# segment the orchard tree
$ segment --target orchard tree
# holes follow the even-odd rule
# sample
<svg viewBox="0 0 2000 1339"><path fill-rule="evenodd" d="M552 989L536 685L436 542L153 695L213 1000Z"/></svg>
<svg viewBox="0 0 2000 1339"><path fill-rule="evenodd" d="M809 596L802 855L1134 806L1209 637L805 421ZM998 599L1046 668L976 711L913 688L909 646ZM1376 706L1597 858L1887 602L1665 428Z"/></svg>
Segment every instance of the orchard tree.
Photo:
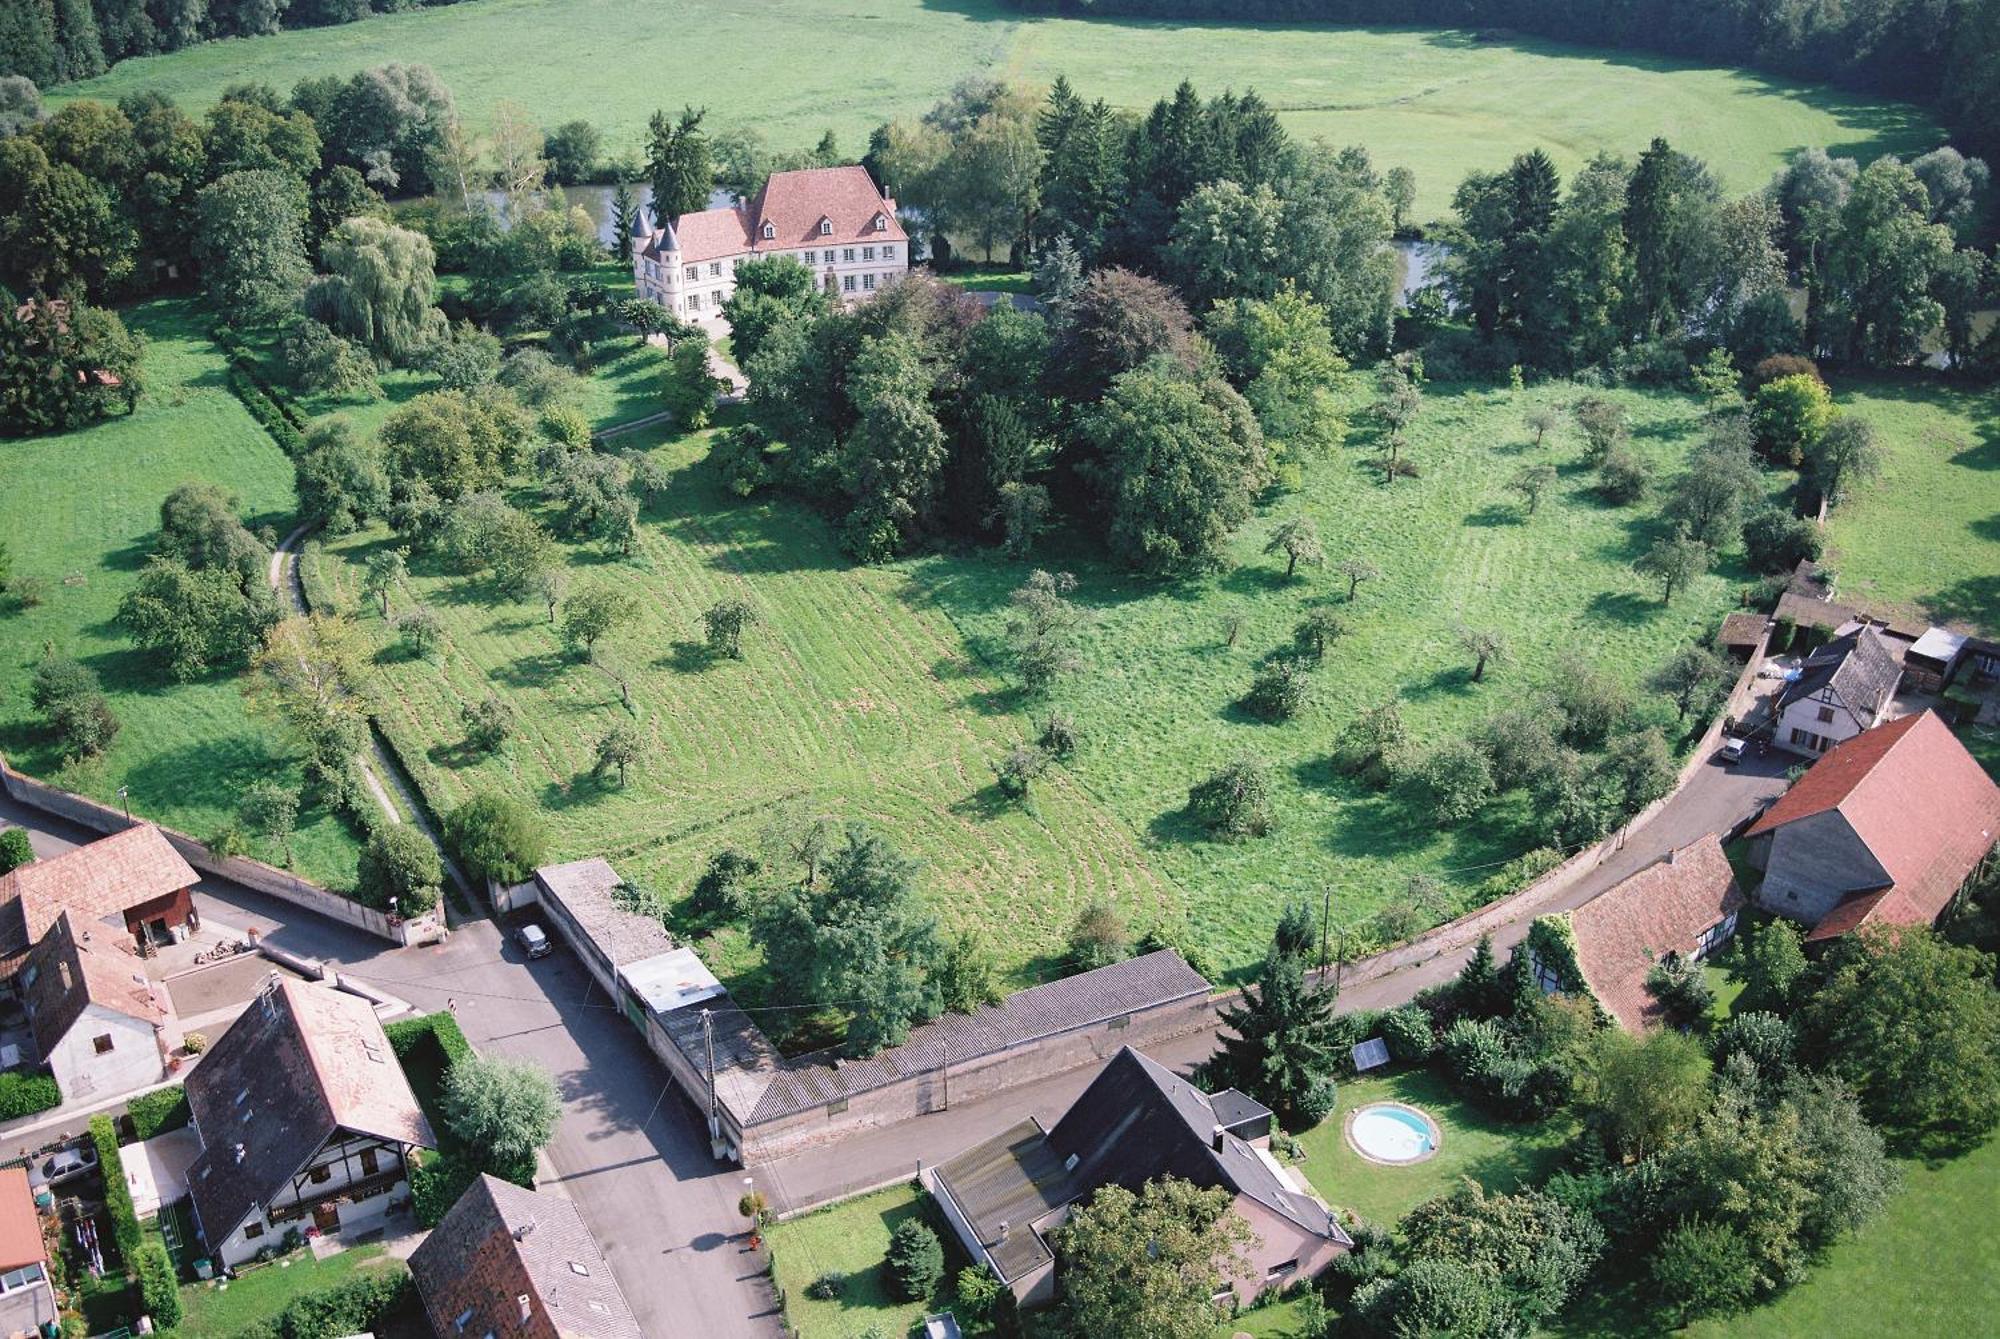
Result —
<svg viewBox="0 0 2000 1339"><path fill-rule="evenodd" d="M278 845L288 868L292 865L292 839L298 819L300 796L295 788L277 780L266 779L253 783L239 801L238 820L244 828L265 836Z"/></svg>
<svg viewBox="0 0 2000 1339"><path fill-rule="evenodd" d="M636 616L638 611L636 601L627 593L607 584L594 584L575 591L563 604L560 631L564 644L574 650L581 650L587 662L595 663L595 646L604 637Z"/></svg>
<svg viewBox="0 0 2000 1339"><path fill-rule="evenodd" d="M390 614L391 595L407 577L406 550L399 548L380 548L371 553L364 567L364 591L378 602L381 615L386 620Z"/></svg>
<svg viewBox="0 0 2000 1339"><path fill-rule="evenodd" d="M1347 582L1347 600L1350 604L1355 602L1361 583L1377 579L1381 576L1381 571L1376 565L1364 558L1351 556L1341 560L1336 569L1341 578Z"/></svg>
<svg viewBox="0 0 2000 1339"><path fill-rule="evenodd" d="M1323 566L1326 558L1316 523L1309 516L1298 516L1283 521L1274 530L1264 546L1265 554L1282 553L1286 559L1285 579L1289 582L1294 576L1297 568L1302 562L1309 566Z"/></svg>
<svg viewBox="0 0 2000 1339"><path fill-rule="evenodd" d="M1713 554L1709 546L1690 536L1684 527L1672 535L1657 540L1635 564L1635 570L1661 584L1663 605L1670 605L1675 592L1686 587L1708 571L1713 561Z"/></svg>
<svg viewBox="0 0 2000 1339"><path fill-rule="evenodd" d="M1076 590L1076 579L1070 572L1051 573L1037 568L1010 596L1011 611L1007 624L1007 635L1025 687L1030 693L1045 694L1059 679L1081 667L1082 662L1075 649L1075 633L1084 621L1084 612L1067 597Z"/></svg>
<svg viewBox="0 0 2000 1339"><path fill-rule="evenodd" d="M1534 516L1542 496L1555 486L1558 478L1556 467L1547 463L1538 463L1525 466L1510 479L1508 488L1521 496L1526 505L1527 515Z"/></svg>
<svg viewBox="0 0 2000 1339"><path fill-rule="evenodd" d="M476 702L468 703L461 709L461 721L466 733L467 746L478 752L492 754L499 751L512 731L515 719L513 710L501 698L490 696Z"/></svg>
<svg viewBox="0 0 2000 1339"><path fill-rule="evenodd" d="M1650 677L1650 686L1669 697L1677 709L1677 720L1685 722L1689 714L1698 707L1706 707L1729 677L1729 671L1714 651L1704 645L1692 644L1682 648Z"/></svg>
<svg viewBox="0 0 2000 1339"><path fill-rule="evenodd" d="M626 720L615 724L600 737L596 746L596 760L592 775L599 777L612 768L617 770L620 788L626 785L628 768L643 761L645 746L644 737L636 725Z"/></svg>
<svg viewBox="0 0 2000 1339"><path fill-rule="evenodd" d="M1559 410L1550 405L1537 405L1529 410L1524 416L1524 425L1534 433L1534 446L1538 451L1542 446L1547 433L1561 426L1563 419Z"/></svg>
<svg viewBox="0 0 2000 1339"><path fill-rule="evenodd" d="M710 654L735 659L742 659L742 634L760 621L755 609L742 599L728 599L711 606L702 616L707 647Z"/></svg>
<svg viewBox="0 0 2000 1339"><path fill-rule="evenodd" d="M1882 470L1883 454L1874 429L1865 421L1851 415L1838 415L1806 450L1804 468L1820 495L1831 508L1845 501L1853 487L1879 476Z"/></svg>
<svg viewBox="0 0 2000 1339"><path fill-rule="evenodd" d="M1188 796L1188 809L1194 820L1222 840L1235 841L1267 834L1272 825L1268 768L1259 760L1244 755L1230 762L1190 789Z"/></svg>
<svg viewBox="0 0 2000 1339"><path fill-rule="evenodd" d="M1509 654L1508 643L1498 630L1461 627L1455 634L1457 644L1462 651L1475 659L1470 679L1474 683L1481 682L1489 664L1505 664Z"/></svg>
<svg viewBox="0 0 2000 1339"><path fill-rule="evenodd" d="M1309 608L1294 629L1294 644L1302 658L1316 664L1323 661L1332 642L1345 633L1345 627L1332 609L1322 605L1316 605Z"/></svg>

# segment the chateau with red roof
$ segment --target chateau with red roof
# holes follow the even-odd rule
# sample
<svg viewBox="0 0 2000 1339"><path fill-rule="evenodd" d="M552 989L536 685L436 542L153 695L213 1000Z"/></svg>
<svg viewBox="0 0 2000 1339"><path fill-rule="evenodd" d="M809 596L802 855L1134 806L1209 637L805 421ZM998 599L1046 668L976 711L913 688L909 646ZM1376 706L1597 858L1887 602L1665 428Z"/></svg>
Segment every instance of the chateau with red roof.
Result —
<svg viewBox="0 0 2000 1339"><path fill-rule="evenodd" d="M1751 861L1766 872L1756 900L1768 910L1814 927L1807 938L1822 941L1870 924L1934 924L1992 849L2000 832L2000 789L1939 717L1928 711L1872 728L1834 747L1747 830Z"/></svg>
<svg viewBox="0 0 2000 1339"><path fill-rule="evenodd" d="M745 259L788 255L811 269L822 286L845 301L858 301L898 281L909 269L909 239L897 219L895 201L883 195L864 167L854 165L773 173L755 197L727 207L679 215L649 230L641 219L634 227L633 265L638 293L688 321L712 326L722 321L720 306L734 292L734 268Z"/></svg>

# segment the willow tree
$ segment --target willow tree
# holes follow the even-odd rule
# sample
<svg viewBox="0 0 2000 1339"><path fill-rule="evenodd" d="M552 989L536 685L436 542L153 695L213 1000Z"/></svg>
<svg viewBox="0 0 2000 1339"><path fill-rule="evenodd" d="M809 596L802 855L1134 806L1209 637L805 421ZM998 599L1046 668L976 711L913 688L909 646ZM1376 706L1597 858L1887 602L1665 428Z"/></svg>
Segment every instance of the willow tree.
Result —
<svg viewBox="0 0 2000 1339"><path fill-rule="evenodd" d="M330 273L316 277L306 294L307 313L342 334L365 345L376 357L406 367L418 361L443 333L445 320L433 304L435 284L435 253L429 240L421 234L373 217L355 217L341 222L322 244L322 257Z"/></svg>

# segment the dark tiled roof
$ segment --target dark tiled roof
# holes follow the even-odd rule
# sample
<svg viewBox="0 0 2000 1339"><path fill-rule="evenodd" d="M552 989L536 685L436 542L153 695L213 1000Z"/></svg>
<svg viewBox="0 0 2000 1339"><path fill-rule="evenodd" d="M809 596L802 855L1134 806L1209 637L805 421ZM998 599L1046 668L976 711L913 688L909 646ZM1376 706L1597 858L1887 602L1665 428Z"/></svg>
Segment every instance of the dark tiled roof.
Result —
<svg viewBox="0 0 2000 1339"><path fill-rule="evenodd" d="M1046 1135L1037 1122L1026 1121L940 1165L935 1176L1010 1282L1052 1258L1040 1225L1062 1206L1085 1199L1107 1183L1137 1191L1148 1182L1170 1176L1252 1199L1308 1232L1345 1244L1348 1240L1320 1202L1287 1186L1250 1144L1225 1131L1255 1104L1232 1089L1223 1106L1166 1068L1126 1046L1116 1054Z"/></svg>
<svg viewBox="0 0 2000 1339"><path fill-rule="evenodd" d="M1829 750L1745 834L1754 837L1803 818L1836 809L1893 881L1888 887L1858 892L1834 907L1809 937L1821 940L1845 933L1873 919L1892 924L1930 924L1936 919L2000 834L2000 789L1935 712L1927 711L1869 729Z"/></svg>
<svg viewBox="0 0 2000 1339"><path fill-rule="evenodd" d="M1803 662L1801 677L1786 687L1782 700L1785 704L1810 697L1827 688L1857 721L1871 722L1892 697L1901 675L1901 666L1876 629L1866 626L1836 639L1810 653Z"/></svg>
<svg viewBox="0 0 2000 1339"><path fill-rule="evenodd" d="M1270 1109L1235 1088L1230 1088L1210 1095L1209 1100L1217 1122L1232 1132L1241 1126L1271 1119L1273 1115Z"/></svg>
<svg viewBox="0 0 2000 1339"><path fill-rule="evenodd" d="M1736 646L1754 646L1761 639L1769 621L1763 613L1733 612L1725 617L1718 633L1717 644L1725 647Z"/></svg>
<svg viewBox="0 0 2000 1339"><path fill-rule="evenodd" d="M958 1064L1045 1037L1092 1025L1152 1007L1206 995L1210 984L1175 952L1163 950L1017 992L998 1005L986 1006L969 1015L951 1013L914 1029L905 1043L863 1060L838 1059L832 1052L787 1061L776 1068L745 1124L776 1119L949 1064Z"/></svg>
<svg viewBox="0 0 2000 1339"><path fill-rule="evenodd" d="M610 1267L570 1200L530 1190L482 1173L410 1257L409 1264L434 1332L441 1335L559 1336L563 1339L641 1339L641 1333ZM523 1321L519 1297L530 1297L530 1316Z"/></svg>
<svg viewBox="0 0 2000 1339"><path fill-rule="evenodd" d="M1658 1024L1664 1013L1644 982L1653 965L1669 952L1690 956L1698 946L1698 936L1740 908L1744 900L1717 835L1709 834L1615 885L1570 913L1579 966L1592 994L1619 1023L1631 1031Z"/></svg>
<svg viewBox="0 0 2000 1339"><path fill-rule="evenodd" d="M624 881L614 868L600 857L536 869L534 877L546 896L552 896L587 933L600 950L609 956L614 965L633 963L674 950L676 943L657 918L632 912L617 905L613 893Z"/></svg>
<svg viewBox="0 0 2000 1339"><path fill-rule="evenodd" d="M259 995L195 1067L184 1085L203 1148L187 1174L190 1193L211 1249L216 1248L260 1205L266 1204L338 1129L427 1148L437 1143L371 1006L364 999L316 984L278 977Z"/></svg>

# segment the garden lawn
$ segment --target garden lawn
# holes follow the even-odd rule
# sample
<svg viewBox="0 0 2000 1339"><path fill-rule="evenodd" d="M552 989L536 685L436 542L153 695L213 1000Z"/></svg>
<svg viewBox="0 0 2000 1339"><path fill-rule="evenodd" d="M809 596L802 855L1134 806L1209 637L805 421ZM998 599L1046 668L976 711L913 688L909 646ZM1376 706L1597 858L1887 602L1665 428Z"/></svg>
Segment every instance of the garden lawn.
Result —
<svg viewBox="0 0 2000 1339"><path fill-rule="evenodd" d="M1074 714L1085 741L1067 771L1129 825L1158 867L1186 892L1193 945L1221 972L1243 972L1260 959L1283 903L1333 887L1335 925L1359 926L1421 870L1444 880L1461 910L1492 893L1478 884L1540 843L1526 799L1516 794L1461 829L1442 833L1392 795L1378 794L1335 772L1328 760L1336 733L1356 714L1398 694L1413 738L1426 745L1466 735L1483 719L1555 683L1570 657L1595 665L1634 690L1649 717L1675 733L1671 707L1639 686L1682 643L1707 639L1750 578L1735 554L1664 608L1657 588L1631 566L1662 529L1654 501L1617 509L1598 500L1573 427L1552 431L1538 452L1521 416L1533 404L1570 405L1584 392L1564 383L1511 392L1432 384L1409 453L1422 475L1384 488L1363 428L1340 452L1306 461L1303 488L1268 501L1227 546L1229 571L1167 586L1107 565L1096 550L1053 538L1031 565L1073 569L1092 622L1080 640L1084 669L1055 688L1052 704ZM911 564L918 586L952 615L981 659L1005 672L1008 595L1031 566L986 555L924 558ZM1234 706L1267 656L1285 649L1308 605L1329 602L1347 627L1315 674L1310 703L1289 723L1262 724ZM1276 831L1235 845L1208 840L1184 815L1188 787L1245 753L1269 764ZM1614 391L1633 421L1633 445L1665 483L1702 433L1695 404L1675 393ZM1261 552L1276 523L1297 514L1316 521L1330 565L1285 582L1283 560ZM1455 634L1460 625L1501 631L1512 655L1476 685ZM1557 465L1561 480L1530 518L1506 481L1537 459ZM1372 561L1384 575L1362 585L1352 606L1333 567L1350 554ZM1001 703L1020 716L1046 708L1010 698ZM1226 645L1225 620L1243 620L1236 645Z"/></svg>
<svg viewBox="0 0 2000 1339"><path fill-rule="evenodd" d="M128 786L131 811L205 838L229 822L244 788L275 773L297 777L289 746L276 722L249 714L237 674L226 672L178 685L136 651L114 621L119 601L135 582L157 531L159 503L177 486L192 479L218 483L238 496L247 525L285 533L295 506L291 464L227 388L225 358L207 337L205 316L187 300L160 300L129 309L124 317L150 341L145 359L146 395L137 414L58 436L0 441L0 531L13 553L16 574L40 577L48 584L47 603L26 611L0 601L0 746L19 768L115 805L119 786ZM28 701L31 671L46 642L96 670L123 728L107 756L86 766L66 771ZM339 818L308 809L293 843L299 873L339 887L352 886L358 846ZM256 838L253 853L282 864L276 847Z"/></svg>
<svg viewBox="0 0 2000 1339"><path fill-rule="evenodd" d="M610 153L636 154L650 113L686 103L708 108L713 129L753 127L775 148L804 149L830 128L846 152L858 154L879 122L919 114L965 77L983 73L1040 85L1064 72L1083 95L1140 111L1190 77L1207 93L1257 88L1298 135L1367 145L1380 166L1407 165L1418 174L1418 218L1438 216L1467 171L1494 169L1538 144L1568 173L1601 149L1634 156L1657 134L1706 159L1733 192L1760 188L1788 154L1814 144L1863 159L1930 148L1940 135L1921 111L1762 75L1529 39L1483 42L1462 31L1027 18L993 0L855 0L833 11L811 0L765 0L751 7L717 0L475 0L346 24L222 42L120 64L104 77L60 89L51 101L161 90L198 113L232 83L257 79L286 92L303 77L350 73L393 61L429 65L444 78L474 125L485 126L499 101L521 102L543 126L582 117L604 129ZM624 70L673 69L671 89L642 77L603 78L612 51ZM686 60L691 34L698 34L700 59Z"/></svg>
<svg viewBox="0 0 2000 1339"><path fill-rule="evenodd" d="M1411 1069L1380 1076L1347 1080L1339 1085L1339 1106L1332 1116L1299 1138L1308 1156L1301 1169L1323 1199L1338 1209L1352 1209L1379 1226L1392 1226L1412 1207L1452 1189L1468 1176L1495 1193L1540 1184L1554 1169L1563 1146L1574 1132L1574 1123L1563 1115L1538 1124L1516 1124L1493 1119L1455 1095L1441 1078L1428 1069ZM1399 1101L1423 1110L1437 1122L1442 1136L1438 1153L1427 1161L1400 1167L1375 1164L1362 1159L1345 1140L1344 1117L1358 1107L1381 1101Z"/></svg>
<svg viewBox="0 0 2000 1339"><path fill-rule="evenodd" d="M1837 402L1876 427L1884 454L1883 474L1830 514L1826 560L1836 574L1838 596L1991 635L2000 634L2000 405L1992 394L1953 390L1928 377L1837 383Z"/></svg>
<svg viewBox="0 0 2000 1339"><path fill-rule="evenodd" d="M899 1303L888 1294L881 1267L895 1226L921 1212L916 1190L906 1185L870 1194L772 1226L767 1233L775 1281L785 1301L785 1316L801 1339L838 1339L862 1335L873 1325L886 1335L904 1335L927 1313L947 1309L953 1299L951 1281L967 1261L955 1238L943 1234L947 1283L931 1303ZM849 1276L841 1296L820 1301L807 1296L806 1287L823 1274L838 1271ZM990 1333L988 1328L963 1322L967 1334Z"/></svg>
<svg viewBox="0 0 2000 1339"><path fill-rule="evenodd" d="M386 1271L402 1272L407 1266L387 1254L380 1243L354 1246L320 1261L304 1248L225 1284L208 1280L181 1287L184 1318L178 1332L191 1336L212 1336L223 1339L256 1324L273 1319L298 1297L336 1285L354 1275Z"/></svg>
<svg viewBox="0 0 2000 1339"><path fill-rule="evenodd" d="M556 859L600 855L673 900L685 894L711 853L730 842L755 850L768 823L788 802L876 824L904 850L927 862L921 880L947 927L980 926L1015 986L1055 974L1055 957L1077 909L1095 893L1116 897L1142 926L1179 915L1180 899L1127 828L1064 773L1052 776L1028 807L1001 798L990 767L1026 724L1010 707L999 677L969 660L952 622L913 591L907 569L854 567L840 554L827 523L787 501L740 501L716 486L701 435L656 446L655 456L674 476L665 497L644 515L641 547L626 560L593 543L571 550L571 589L611 582L638 601L639 619L599 645L600 668L567 655L541 606L498 600L483 581L444 574L420 560L394 606L429 603L446 627L438 663L407 661L372 608L360 625L380 642L381 721L434 808L446 812L479 788L505 789L545 808L555 831ZM597 741L627 715L613 673L627 680L647 752L625 784L593 774ZM728 596L748 600L762 621L745 636L743 660L710 661L701 644L700 613ZM380 527L325 544L319 572L348 608L360 608L361 563L390 536ZM475 757L464 748L461 710L491 694L511 705L519 725L498 757ZM702 951L738 985L756 960L735 933ZM656 430L619 439L620 448L661 443ZM516 503L541 512L532 490L520 489Z"/></svg>

